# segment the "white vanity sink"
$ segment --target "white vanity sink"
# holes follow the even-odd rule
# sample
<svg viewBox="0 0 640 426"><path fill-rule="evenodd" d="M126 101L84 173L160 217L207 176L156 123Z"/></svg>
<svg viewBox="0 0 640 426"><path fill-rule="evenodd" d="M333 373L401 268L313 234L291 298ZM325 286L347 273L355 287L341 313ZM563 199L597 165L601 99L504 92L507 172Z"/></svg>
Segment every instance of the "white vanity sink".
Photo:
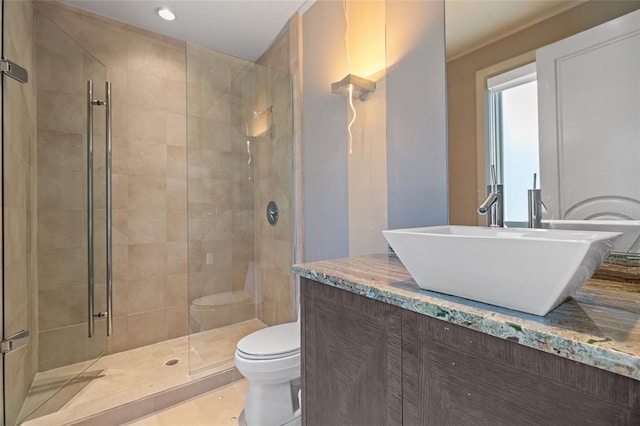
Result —
<svg viewBox="0 0 640 426"><path fill-rule="evenodd" d="M399 258L421 288L444 293L538 315L544 315L575 293L592 275L609 253L620 233L567 231L540 229L496 229L468 226L438 226L430 227L382 231Z"/></svg>
<svg viewBox="0 0 640 426"><path fill-rule="evenodd" d="M619 232L623 234L620 238L615 241L612 251L619 252L623 252L640 253L640 221L636 220L542 220L543 227L551 229L589 231Z"/></svg>

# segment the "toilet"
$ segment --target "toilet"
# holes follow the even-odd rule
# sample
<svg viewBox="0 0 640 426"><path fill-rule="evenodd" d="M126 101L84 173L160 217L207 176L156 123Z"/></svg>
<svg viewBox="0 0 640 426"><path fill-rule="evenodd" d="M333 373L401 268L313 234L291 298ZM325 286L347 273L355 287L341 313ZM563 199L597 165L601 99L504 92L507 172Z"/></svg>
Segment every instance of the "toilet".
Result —
<svg viewBox="0 0 640 426"><path fill-rule="evenodd" d="M256 426L296 426L301 424L300 391L301 365L300 338L300 323L298 322L286 323L265 328L246 336L238 342L235 357L235 364L240 373L248 380L249 386L244 409L239 419L239 425Z"/></svg>

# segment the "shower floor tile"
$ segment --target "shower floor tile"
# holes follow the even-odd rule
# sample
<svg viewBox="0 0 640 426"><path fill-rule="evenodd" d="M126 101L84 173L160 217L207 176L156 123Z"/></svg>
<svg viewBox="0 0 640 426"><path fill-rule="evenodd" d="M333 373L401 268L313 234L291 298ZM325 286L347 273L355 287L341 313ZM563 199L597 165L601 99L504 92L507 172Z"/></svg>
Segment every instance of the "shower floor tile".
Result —
<svg viewBox="0 0 640 426"><path fill-rule="evenodd" d="M82 385L82 389L56 412L29 420L23 424L30 426L65 424L168 389L187 383L191 381L232 367L235 348L238 341L247 334L266 327L260 320L252 319L216 329L174 339L102 357L86 370ZM69 380L69 366L36 374L25 408L34 408L47 399L46 389L57 388L56 382L62 384ZM164 364L170 359L177 359L179 363L169 366ZM55 403L51 402L44 405L38 410L45 409L49 403L56 409ZM196 373L190 375L190 370Z"/></svg>

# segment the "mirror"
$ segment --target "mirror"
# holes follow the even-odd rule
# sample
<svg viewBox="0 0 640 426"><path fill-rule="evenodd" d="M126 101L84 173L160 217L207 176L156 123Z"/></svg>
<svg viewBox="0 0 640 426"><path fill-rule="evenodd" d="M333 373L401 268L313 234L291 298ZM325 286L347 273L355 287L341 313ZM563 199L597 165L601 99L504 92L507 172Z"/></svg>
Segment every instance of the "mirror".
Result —
<svg viewBox="0 0 640 426"><path fill-rule="evenodd" d="M445 0L447 56L448 132L449 156L449 215L451 224L484 225L486 220L477 214L477 207L485 197L486 171L489 155L485 150L486 135L488 130L485 125L486 79L534 61L536 57L536 50L640 9L640 1L519 1L515 2L495 1ZM541 149L540 154L541 174L545 171L543 164L552 164L561 167L572 159L551 158L557 150ZM611 167L592 167L594 174L611 171ZM590 219L613 219L591 215ZM627 180L637 182L634 176L627 176ZM616 179L624 180L625 176L616 175ZM485 91L477 91L484 84Z"/></svg>

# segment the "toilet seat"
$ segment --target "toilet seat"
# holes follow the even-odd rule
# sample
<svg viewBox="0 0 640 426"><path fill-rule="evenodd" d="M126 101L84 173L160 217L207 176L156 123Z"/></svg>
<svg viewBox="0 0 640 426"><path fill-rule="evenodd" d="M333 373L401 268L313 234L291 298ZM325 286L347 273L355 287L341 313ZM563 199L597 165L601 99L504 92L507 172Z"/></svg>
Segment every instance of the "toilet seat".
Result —
<svg viewBox="0 0 640 426"><path fill-rule="evenodd" d="M298 323L287 323L269 327L255 332L245 337L238 342L236 354L244 359L265 360L283 358L292 356L300 353L300 332Z"/></svg>

